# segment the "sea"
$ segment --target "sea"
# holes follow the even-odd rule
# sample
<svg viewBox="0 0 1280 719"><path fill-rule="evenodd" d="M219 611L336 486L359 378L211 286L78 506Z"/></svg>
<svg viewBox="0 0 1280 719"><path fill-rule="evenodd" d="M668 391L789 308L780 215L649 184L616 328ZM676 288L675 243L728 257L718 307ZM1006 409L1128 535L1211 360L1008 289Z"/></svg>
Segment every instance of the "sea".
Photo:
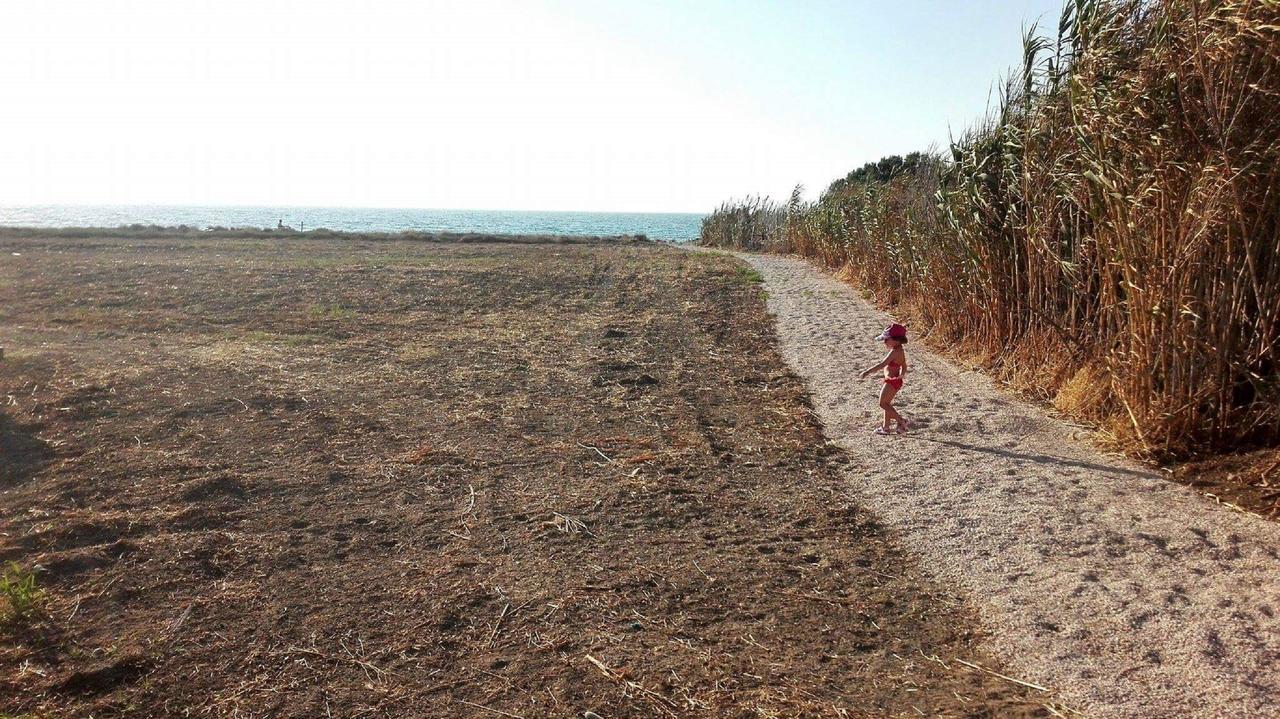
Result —
<svg viewBox="0 0 1280 719"><path fill-rule="evenodd" d="M115 227L136 224L144 225L239 228L274 228L280 223L302 231L322 228L343 231L396 232L410 230L423 231L606 236L619 235L646 235L649 239L682 242L694 240L698 237L703 214L690 213L639 213L405 209L385 208L202 206L171 205L137 206L111 205L31 205L27 206L0 206L0 226L43 227Z"/></svg>

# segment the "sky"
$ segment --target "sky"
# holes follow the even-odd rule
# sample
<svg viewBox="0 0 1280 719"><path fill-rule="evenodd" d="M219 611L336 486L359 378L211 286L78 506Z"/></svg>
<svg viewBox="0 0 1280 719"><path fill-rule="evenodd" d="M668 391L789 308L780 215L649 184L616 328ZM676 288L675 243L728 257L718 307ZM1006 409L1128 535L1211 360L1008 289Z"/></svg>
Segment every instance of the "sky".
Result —
<svg viewBox="0 0 1280 719"><path fill-rule="evenodd" d="M703 212L727 198L761 193L784 199L798 183L813 197L835 178L882 156L939 146L984 116L999 78L1019 63L1022 31L1032 22L1055 28L1061 0L843 0L525 0L519 1L341 0L44 0L0 4L0 204L213 204L538 210Z"/></svg>

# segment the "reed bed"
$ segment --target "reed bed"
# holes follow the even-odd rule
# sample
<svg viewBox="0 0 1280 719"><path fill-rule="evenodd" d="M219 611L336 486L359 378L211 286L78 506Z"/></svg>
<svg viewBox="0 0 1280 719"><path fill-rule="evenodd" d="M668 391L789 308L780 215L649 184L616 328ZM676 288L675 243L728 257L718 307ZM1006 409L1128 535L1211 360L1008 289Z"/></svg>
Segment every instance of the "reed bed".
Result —
<svg viewBox="0 0 1280 719"><path fill-rule="evenodd" d="M774 250L783 234L788 215L787 208L765 197L755 196L737 200L731 200L723 203L703 221L698 243L709 246L726 247L755 251Z"/></svg>
<svg viewBox="0 0 1280 719"><path fill-rule="evenodd" d="M978 359L1003 379L1039 394L1078 419L1093 422L1120 444L1145 456L1170 458L1280 444L1280 246L1280 0L1072 0L1064 9L1055 33L1027 32L1023 68L1005 82L997 111L942 152L917 156L914 162L889 163L890 172L856 171L836 182L816 202L804 203L798 191L785 206L762 198L724 205L705 220L701 242L713 246L800 253L837 270L958 353Z"/></svg>

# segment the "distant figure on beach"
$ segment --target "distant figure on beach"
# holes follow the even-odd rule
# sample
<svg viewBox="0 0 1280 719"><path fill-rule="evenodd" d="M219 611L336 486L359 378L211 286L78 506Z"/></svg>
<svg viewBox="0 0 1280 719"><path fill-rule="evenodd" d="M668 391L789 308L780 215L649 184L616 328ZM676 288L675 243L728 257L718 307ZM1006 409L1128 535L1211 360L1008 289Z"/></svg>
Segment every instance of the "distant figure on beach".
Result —
<svg viewBox="0 0 1280 719"><path fill-rule="evenodd" d="M896 433L905 433L910 425L897 411L893 405L893 399L902 387L907 365L904 346L908 342L906 328L899 324L893 323L874 339L883 342L890 351L884 360L862 372L859 377L864 378L882 369L884 370L883 384L880 395L879 405L883 411L882 425L875 429L875 433L882 435L892 434L894 430L892 423L896 423Z"/></svg>

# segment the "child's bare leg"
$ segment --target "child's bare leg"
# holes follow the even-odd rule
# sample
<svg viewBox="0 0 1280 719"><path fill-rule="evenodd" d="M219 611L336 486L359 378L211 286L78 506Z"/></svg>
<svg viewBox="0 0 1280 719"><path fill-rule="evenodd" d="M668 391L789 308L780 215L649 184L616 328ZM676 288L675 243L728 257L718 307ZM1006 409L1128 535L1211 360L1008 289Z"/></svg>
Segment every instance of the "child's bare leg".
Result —
<svg viewBox="0 0 1280 719"><path fill-rule="evenodd" d="M899 389L885 383L880 396L880 406L884 413L882 428L887 431L891 428L890 421L897 421L901 424L901 417L891 403Z"/></svg>

